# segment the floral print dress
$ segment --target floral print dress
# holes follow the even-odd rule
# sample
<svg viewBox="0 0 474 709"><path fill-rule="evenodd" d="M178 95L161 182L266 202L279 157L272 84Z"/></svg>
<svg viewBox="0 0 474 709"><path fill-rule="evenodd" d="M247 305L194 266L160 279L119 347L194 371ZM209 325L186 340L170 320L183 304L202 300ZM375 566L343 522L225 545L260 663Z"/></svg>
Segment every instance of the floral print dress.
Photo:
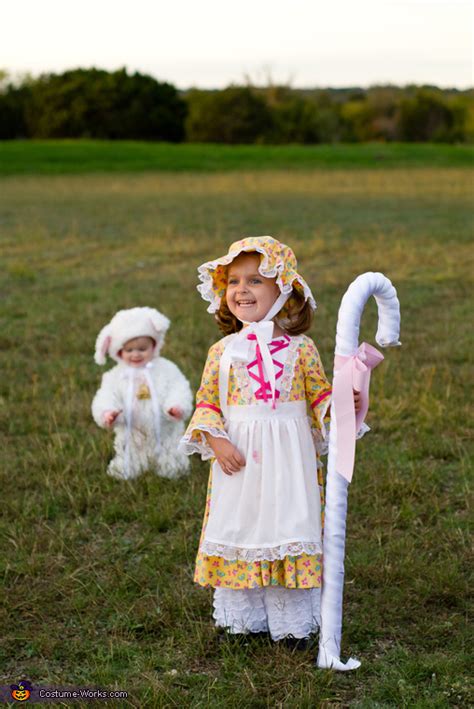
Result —
<svg viewBox="0 0 474 709"><path fill-rule="evenodd" d="M227 402L229 417L225 422L219 403L219 363L224 350L233 334L216 343L210 348L196 400L196 409L181 444L183 452L201 454L203 460L212 459L203 525L193 580L201 586L234 590L280 587L291 589L318 589L321 584L321 534L323 507L323 483L320 456L325 435L324 420L330 400L331 388L326 378L317 349L310 337L285 335L273 339L269 346L275 368L277 387L277 402L274 411L265 394L268 382L261 378L253 363L233 362L230 372ZM225 476L215 460L205 437L205 431L216 437L229 438L245 455L246 467L232 476ZM242 427L251 432L239 438ZM305 447L305 454L300 458L300 447ZM263 441L260 446L254 440Z"/></svg>

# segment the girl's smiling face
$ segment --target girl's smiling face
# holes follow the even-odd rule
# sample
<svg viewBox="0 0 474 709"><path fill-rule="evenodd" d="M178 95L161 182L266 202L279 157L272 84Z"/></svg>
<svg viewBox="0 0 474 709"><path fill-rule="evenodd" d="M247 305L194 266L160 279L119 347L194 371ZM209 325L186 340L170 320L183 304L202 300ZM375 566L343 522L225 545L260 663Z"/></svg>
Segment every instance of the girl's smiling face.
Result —
<svg viewBox="0 0 474 709"><path fill-rule="evenodd" d="M134 367L140 367L145 365L152 360L155 346L154 340L150 337L146 336L134 338L124 344L119 354L122 360L128 365Z"/></svg>
<svg viewBox="0 0 474 709"><path fill-rule="evenodd" d="M276 278L265 278L257 271L260 264L260 255L256 253L242 253L228 266L226 301L231 313L241 321L254 322L261 320L268 312L280 293Z"/></svg>

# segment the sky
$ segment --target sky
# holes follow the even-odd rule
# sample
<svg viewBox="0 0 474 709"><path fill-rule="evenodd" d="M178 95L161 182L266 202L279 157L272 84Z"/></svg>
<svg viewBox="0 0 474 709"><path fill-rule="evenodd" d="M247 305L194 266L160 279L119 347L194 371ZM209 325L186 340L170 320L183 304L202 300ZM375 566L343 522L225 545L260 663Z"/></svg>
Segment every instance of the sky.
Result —
<svg viewBox="0 0 474 709"><path fill-rule="evenodd" d="M123 67L149 74L162 81L168 81L179 88L220 88L233 83L289 83L295 87L336 87L418 83L433 84L443 87L467 88L473 85L473 2L469 0L80 0L12 0L3 4L0 26L0 67L13 75L59 72L76 67L95 67L113 70Z"/></svg>

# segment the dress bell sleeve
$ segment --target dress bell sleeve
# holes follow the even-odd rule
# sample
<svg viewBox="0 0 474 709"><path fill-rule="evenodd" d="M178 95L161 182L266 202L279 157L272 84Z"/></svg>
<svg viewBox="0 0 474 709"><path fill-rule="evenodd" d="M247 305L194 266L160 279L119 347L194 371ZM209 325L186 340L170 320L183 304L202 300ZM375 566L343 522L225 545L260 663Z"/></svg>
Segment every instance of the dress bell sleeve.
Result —
<svg viewBox="0 0 474 709"><path fill-rule="evenodd" d="M326 377L322 363L317 349L314 343L310 338L306 338L303 348L302 354L305 377L305 393L311 415L311 425L313 434L318 452L325 453L326 451L327 436L326 425L329 421L329 416L328 411L331 400L332 387Z"/></svg>
<svg viewBox="0 0 474 709"><path fill-rule="evenodd" d="M210 348L204 369L200 386L196 396L196 407L185 433L179 444L179 450L183 453L189 455L196 453L201 455L202 460L207 460L213 458L214 454L207 442L204 431L216 437L229 439L224 426L224 421L219 401L219 363L223 348L219 342Z"/></svg>

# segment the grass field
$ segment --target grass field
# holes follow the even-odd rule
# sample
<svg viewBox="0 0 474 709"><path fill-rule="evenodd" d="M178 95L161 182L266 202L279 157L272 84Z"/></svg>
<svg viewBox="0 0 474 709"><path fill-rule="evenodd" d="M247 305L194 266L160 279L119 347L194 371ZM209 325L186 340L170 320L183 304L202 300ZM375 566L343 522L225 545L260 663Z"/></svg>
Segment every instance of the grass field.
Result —
<svg viewBox="0 0 474 709"><path fill-rule="evenodd" d="M472 311L472 173L464 167L434 167L430 160L425 167L248 171L201 174L134 173L6 176L0 180L1 292L2 311L0 337L1 521L0 685L28 678L33 684L97 686L128 690L130 698L116 706L153 707L387 707L466 708L473 700L470 683L472 663L467 625L469 461L469 390L472 344L467 321ZM112 438L92 423L89 404L102 375L92 358L96 333L117 309L142 304L159 307L173 322L164 353L178 363L196 389L207 349L219 335L195 289L197 264L222 253L241 234L271 234L292 245L320 306L311 332L330 371L337 310L343 292L354 277L365 270L381 270L397 285L402 309L402 348L391 350L373 376L369 436L359 443L348 520L343 650L362 658L361 670L345 675L316 670L315 652L296 653L262 640L219 643L211 621L211 593L193 586L192 577L205 496L207 466L194 459L191 477L176 482L145 476L133 484L116 482L105 475ZM374 342L375 308L371 303L364 316L362 336Z"/></svg>
<svg viewBox="0 0 474 709"><path fill-rule="evenodd" d="M296 171L314 169L375 169L421 167L474 167L474 145L396 144L344 144L307 146L299 145L266 146L250 145L171 144L124 141L50 140L46 141L0 141L0 175L25 174L79 174L97 172L142 172L146 171L197 172L216 172L240 170L271 170L280 169Z"/></svg>

